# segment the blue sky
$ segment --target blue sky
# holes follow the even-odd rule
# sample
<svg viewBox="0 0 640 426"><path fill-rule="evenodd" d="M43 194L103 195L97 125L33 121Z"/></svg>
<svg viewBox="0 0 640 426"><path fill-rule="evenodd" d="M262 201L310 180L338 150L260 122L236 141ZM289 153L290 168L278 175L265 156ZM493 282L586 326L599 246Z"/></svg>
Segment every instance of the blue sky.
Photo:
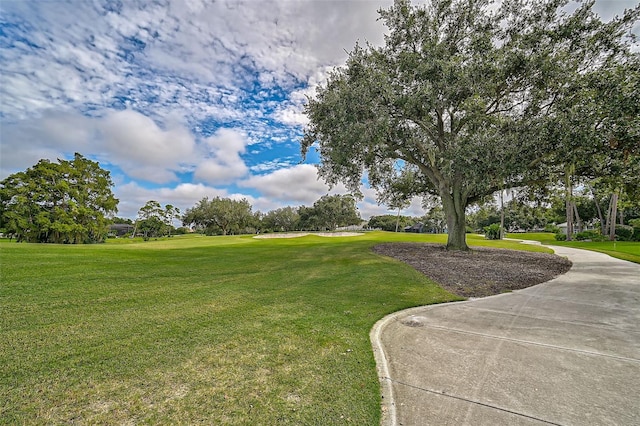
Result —
<svg viewBox="0 0 640 426"><path fill-rule="evenodd" d="M111 171L116 197L120 199L119 216L133 217L148 199L172 204L184 210L205 197L247 198L256 210L265 212L283 206L310 205L329 190L318 178L313 164L320 160L313 154L301 163L299 141L307 119L302 112L304 102L326 78L328 71L342 64L357 41L381 44L384 27L377 20L377 8L389 6L389 1L203 1L199 0L121 1L1 0L0 11L0 178L34 165L40 158L67 158L77 151ZM634 0L598 0L595 9L605 20L638 3ZM375 192L363 187L364 198L358 205L363 218L388 212L385 206L377 206ZM405 214L423 215L419 200L414 201ZM336 187L333 193L345 193L345 187Z"/></svg>

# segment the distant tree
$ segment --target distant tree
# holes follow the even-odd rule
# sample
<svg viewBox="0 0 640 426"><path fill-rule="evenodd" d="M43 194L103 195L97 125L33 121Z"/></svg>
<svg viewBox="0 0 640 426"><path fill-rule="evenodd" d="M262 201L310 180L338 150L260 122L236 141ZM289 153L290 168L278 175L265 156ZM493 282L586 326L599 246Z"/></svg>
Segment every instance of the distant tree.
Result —
<svg viewBox="0 0 640 426"><path fill-rule="evenodd" d="M163 208L159 202L154 200L149 200L144 206L139 209L137 218L135 224L136 226L132 237L139 232L142 232L145 241L151 238L155 238L166 235L170 237L173 230L175 229L173 225L173 220L179 217L180 209L170 204L168 204Z"/></svg>
<svg viewBox="0 0 640 426"><path fill-rule="evenodd" d="M566 123L565 108L577 105L584 97L574 95L589 77L611 74L633 54L626 36L637 20L640 7L625 12L625 16L604 24L592 10L594 1L584 2L572 15L561 12L566 0L529 1L505 0L493 11L487 1L449 0L432 0L423 6L412 6L408 0L396 0L391 8L379 12L389 31L382 47L356 46L349 56L346 66L335 70L305 108L310 120L302 142L303 155L313 146L318 147L321 157L320 175L331 184L344 181L352 191L358 191L365 170L372 187L388 187L387 181L396 178L398 169L406 169L416 177L409 196L430 193L440 196L447 220L448 236L447 249L466 250L465 217L466 207L499 190L524 186L547 179L549 172L546 163L558 161L557 151L568 152L564 147L575 146L552 131L554 122ZM591 111L608 108L614 103L606 97L589 97L594 103L582 104ZM587 134L591 121L572 121L579 135ZM611 128L624 125L624 118L612 123Z"/></svg>
<svg viewBox="0 0 640 426"><path fill-rule="evenodd" d="M386 229L395 232L402 231L406 226L413 225L404 220L401 225L401 211L409 206L411 202L410 195L420 193L420 189L416 187L417 181L414 175L409 169L405 168L401 170L393 170L394 177L384 181L378 191L378 203L387 205L390 210L397 211L394 229Z"/></svg>
<svg viewBox="0 0 640 426"><path fill-rule="evenodd" d="M467 216L467 223L474 231L483 232L484 228L495 223L500 223L500 212L495 202L484 203L473 210Z"/></svg>
<svg viewBox="0 0 640 426"><path fill-rule="evenodd" d="M303 205L298 208L299 220L299 226L301 230L326 230L327 228L321 222L316 210L312 207L308 207Z"/></svg>
<svg viewBox="0 0 640 426"><path fill-rule="evenodd" d="M548 222L546 216L546 208L524 200L520 198L514 198L504 204L504 228L510 231L530 231L535 229L540 230L544 229ZM582 220L590 220L592 217L587 218L585 213Z"/></svg>
<svg viewBox="0 0 640 426"><path fill-rule="evenodd" d="M247 199L235 200L228 198L216 197L210 200L206 196L194 207L187 209L182 219L185 226L193 226L209 235L221 234L226 235L243 231L253 222L253 218L252 207Z"/></svg>
<svg viewBox="0 0 640 426"><path fill-rule="evenodd" d="M441 233L445 232L447 224L446 217L442 206L438 205L437 206L433 206L425 216L423 220L425 227L429 230L434 233Z"/></svg>
<svg viewBox="0 0 640 426"><path fill-rule="evenodd" d="M12 174L0 182L0 225L7 233L15 235L18 241L54 243L92 243L104 241L108 231L109 215L117 212L118 201L111 191L112 183L109 172L101 168L97 162L91 161L76 153L72 160L59 160L56 164L44 159L25 171Z"/></svg>
<svg viewBox="0 0 640 426"><path fill-rule="evenodd" d="M126 224L133 225L134 223L134 221L133 220L129 218L124 218L115 216L111 218L111 223L116 224Z"/></svg>
<svg viewBox="0 0 640 426"><path fill-rule="evenodd" d="M262 232L265 228L264 218L265 216L266 215L259 211L257 211L253 213L253 215L252 220L251 220L249 228L252 228L252 231L258 234Z"/></svg>
<svg viewBox="0 0 640 426"><path fill-rule="evenodd" d="M165 223L168 236L171 236L171 232L174 228L173 223L174 219L178 219L180 214L180 209L170 204L166 204L164 210L163 215L164 219L164 223Z"/></svg>
<svg viewBox="0 0 640 426"><path fill-rule="evenodd" d="M299 224L300 218L297 208L286 206L288 207L279 208L268 212L263 218L263 224L264 228L277 232L286 232L296 230Z"/></svg>
<svg viewBox="0 0 640 426"><path fill-rule="evenodd" d="M373 216L370 218L367 226L373 229L380 229L385 231L396 232L396 226L399 231L403 231L405 227L412 225L416 222L412 217L401 215L392 215L388 214L384 215Z"/></svg>
<svg viewBox="0 0 640 426"><path fill-rule="evenodd" d="M138 232L142 232L144 241L146 241L151 238L156 238L163 235L165 230L165 224L164 220L165 213L160 204L160 203L154 200L149 200L144 206L139 209L134 234Z"/></svg>
<svg viewBox="0 0 640 426"><path fill-rule="evenodd" d="M187 227L182 226L175 229L175 234L182 235L187 234L191 232L189 228Z"/></svg>
<svg viewBox="0 0 640 426"><path fill-rule="evenodd" d="M303 206L299 208L300 224L301 228L311 230L334 230L338 227L343 226L355 225L360 223L361 219L357 210L355 198L348 195L325 195L318 199L311 208Z"/></svg>

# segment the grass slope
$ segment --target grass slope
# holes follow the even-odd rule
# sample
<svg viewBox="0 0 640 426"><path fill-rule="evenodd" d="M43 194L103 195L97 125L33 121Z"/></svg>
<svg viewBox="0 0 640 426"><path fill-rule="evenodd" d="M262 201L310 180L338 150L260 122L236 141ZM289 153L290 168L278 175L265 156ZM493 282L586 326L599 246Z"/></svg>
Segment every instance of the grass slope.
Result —
<svg viewBox="0 0 640 426"><path fill-rule="evenodd" d="M255 240L249 237L181 237L145 243L126 241L90 246L0 244L1 277L0 298L0 424L25 424L88 423L95 424L150 423L213 424L379 424L380 411L379 385L368 335L373 324L384 315L408 307L457 299L405 264L375 254L369 249L376 243L386 241L444 242L444 236L373 233L361 237L339 238L308 237L292 239ZM470 243L537 250L510 242L492 243L470 235Z"/></svg>
<svg viewBox="0 0 640 426"><path fill-rule="evenodd" d="M544 244L570 247L600 252L604 253L617 258L637 263L640 263L640 242L608 241L603 242L587 241L574 241L568 242L555 240L554 234L550 233L520 233L516 234L508 234L508 238L521 239L525 239L539 241Z"/></svg>

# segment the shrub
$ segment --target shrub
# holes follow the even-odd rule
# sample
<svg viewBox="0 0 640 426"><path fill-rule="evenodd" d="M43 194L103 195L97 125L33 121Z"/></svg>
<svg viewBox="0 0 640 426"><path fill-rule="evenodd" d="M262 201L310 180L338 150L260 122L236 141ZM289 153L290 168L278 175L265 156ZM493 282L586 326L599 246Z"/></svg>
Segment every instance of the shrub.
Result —
<svg viewBox="0 0 640 426"><path fill-rule="evenodd" d="M556 234L560 232L560 228L554 224L547 224L544 229L545 232L556 233Z"/></svg>
<svg viewBox="0 0 640 426"><path fill-rule="evenodd" d="M616 225L615 232L617 241L631 241L634 234L634 229L632 226L622 225Z"/></svg>
<svg viewBox="0 0 640 426"><path fill-rule="evenodd" d="M640 218L635 219L629 220L629 224L634 227L633 228L633 234L631 238L632 241L640 241Z"/></svg>
<svg viewBox="0 0 640 426"><path fill-rule="evenodd" d="M589 231L582 231L584 232L580 232L575 235L575 239L578 241L590 240L591 238Z"/></svg>
<svg viewBox="0 0 640 426"><path fill-rule="evenodd" d="M576 240L581 241L587 240L596 241L604 241L604 237L597 231L595 230L587 230L576 234Z"/></svg>
<svg viewBox="0 0 640 426"><path fill-rule="evenodd" d="M555 236L555 240L558 241L566 241L566 234L560 233L556 233Z"/></svg>
<svg viewBox="0 0 640 426"><path fill-rule="evenodd" d="M501 228L499 224L495 223L488 226L484 227L485 234L485 238L489 239L490 240L497 240L501 239Z"/></svg>

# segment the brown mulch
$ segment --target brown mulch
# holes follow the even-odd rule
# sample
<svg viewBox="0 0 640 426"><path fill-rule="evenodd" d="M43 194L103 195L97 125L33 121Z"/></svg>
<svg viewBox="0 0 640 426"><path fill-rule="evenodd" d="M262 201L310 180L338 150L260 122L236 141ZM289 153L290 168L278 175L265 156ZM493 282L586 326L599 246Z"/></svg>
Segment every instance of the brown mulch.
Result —
<svg viewBox="0 0 640 426"><path fill-rule="evenodd" d="M572 265L570 261L557 255L513 250L482 248L475 248L467 252L455 251L447 251L443 245L414 243L384 243L373 247L374 252L400 260L410 265L450 292L463 297L483 297L529 287L552 279L568 271Z"/></svg>

